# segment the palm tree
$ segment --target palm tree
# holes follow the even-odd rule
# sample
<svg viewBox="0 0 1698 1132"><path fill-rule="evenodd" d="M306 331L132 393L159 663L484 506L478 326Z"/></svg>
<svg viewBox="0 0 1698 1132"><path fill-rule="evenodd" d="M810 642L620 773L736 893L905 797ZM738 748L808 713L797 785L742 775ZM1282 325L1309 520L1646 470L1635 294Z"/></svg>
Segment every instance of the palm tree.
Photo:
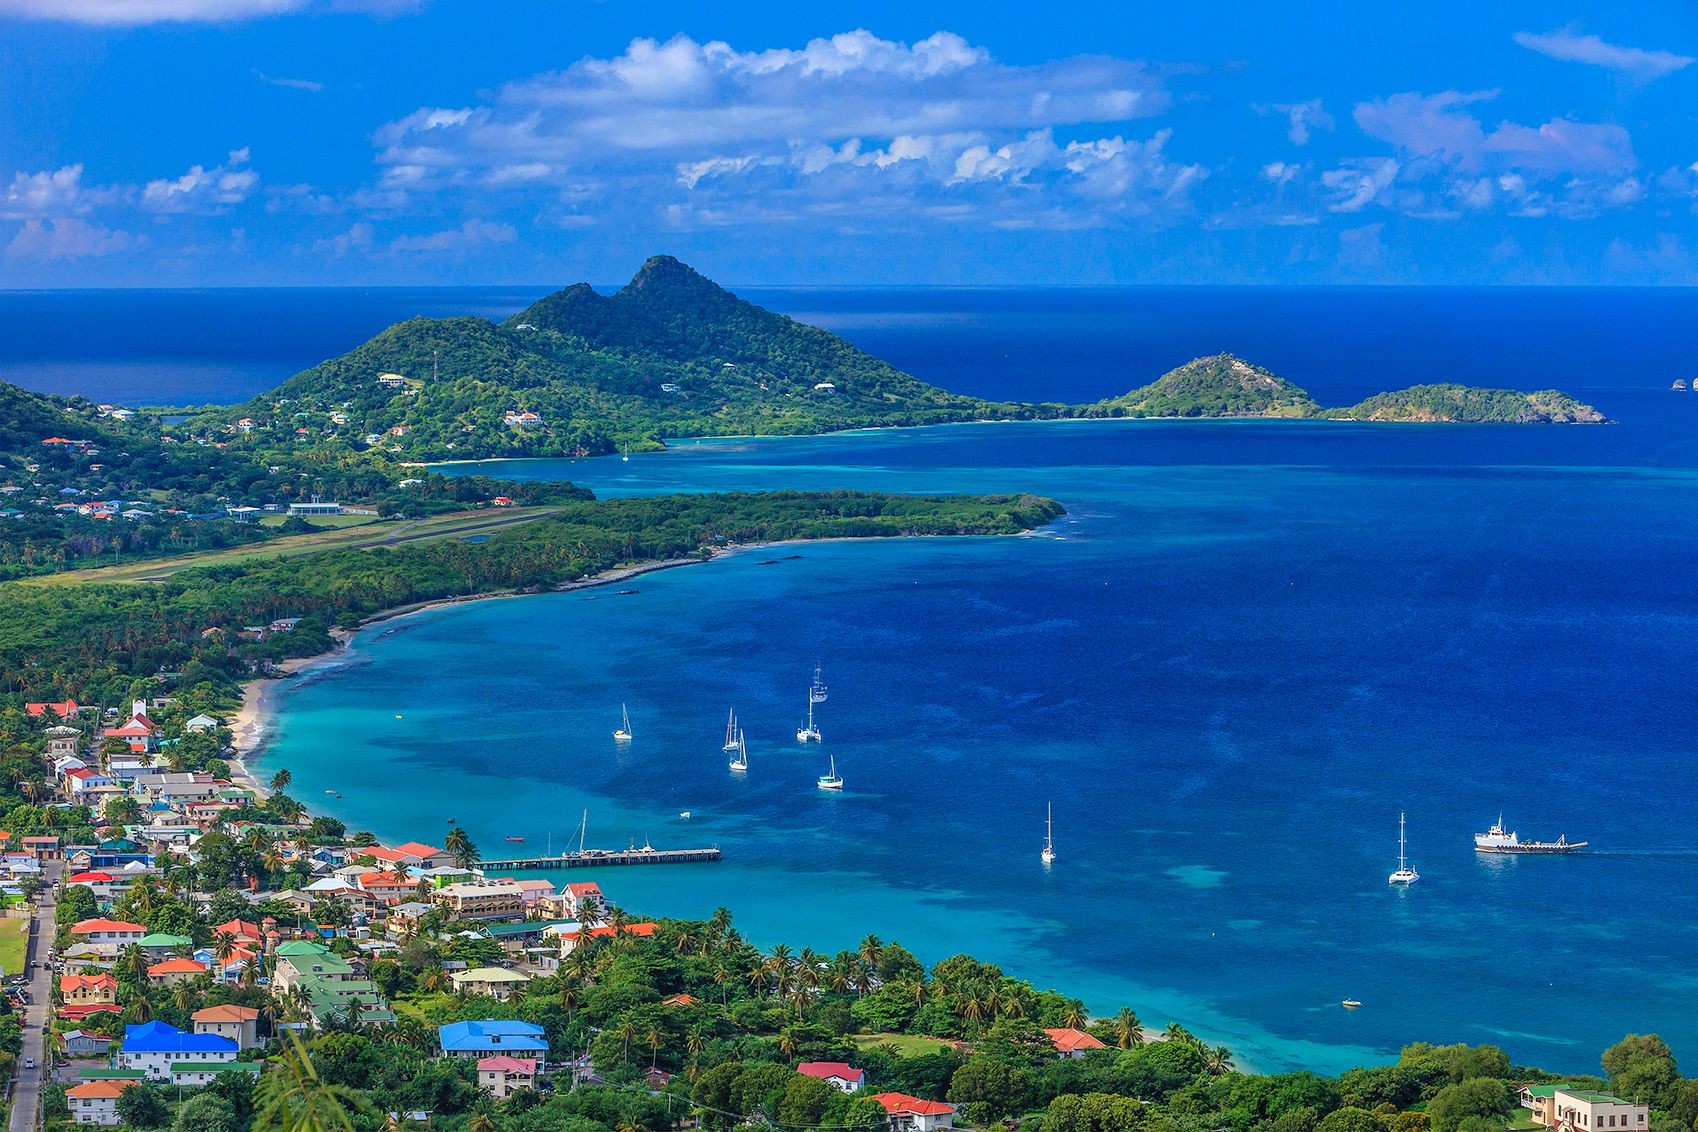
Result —
<svg viewBox="0 0 1698 1132"><path fill-rule="evenodd" d="M1122 1008L1113 1020L1113 1032L1117 1048L1128 1049L1143 1045L1145 1040L1143 1030L1137 1015L1129 1008Z"/></svg>
<svg viewBox="0 0 1698 1132"><path fill-rule="evenodd" d="M495 1132L497 1125L490 1115L485 1112L475 1112L468 1120L466 1124L466 1132Z"/></svg>
<svg viewBox="0 0 1698 1132"><path fill-rule="evenodd" d="M651 1070L657 1066L658 1050L663 1042L664 1036L658 1027L651 1024L645 1036L645 1040L651 1047Z"/></svg>
<svg viewBox="0 0 1698 1132"><path fill-rule="evenodd" d="M370 1108L364 1095L345 1086L329 1084L318 1075L307 1049L291 1030L273 1070L263 1075L256 1091L257 1110L253 1126L256 1132L356 1132L352 1116Z"/></svg>
<svg viewBox="0 0 1698 1132"><path fill-rule="evenodd" d="M628 1053L630 1041L637 1036L637 1026L629 1017L623 1019L615 1029L615 1035L622 1040L624 1047L622 1055L622 1064L628 1062Z"/></svg>
<svg viewBox="0 0 1698 1132"><path fill-rule="evenodd" d="M795 1057L798 1047L798 1039L794 1026L785 1026L778 1035L778 1048L785 1057Z"/></svg>
<svg viewBox="0 0 1698 1132"><path fill-rule="evenodd" d="M446 834L444 846L447 851L452 854L457 865L463 869L468 868L482 857L473 843L462 827L457 826Z"/></svg>
<svg viewBox="0 0 1698 1132"><path fill-rule="evenodd" d="M1217 1046L1210 1049L1204 1049L1204 1070L1212 1075L1223 1075L1232 1071L1233 1067L1233 1056L1226 1046Z"/></svg>
<svg viewBox="0 0 1698 1132"><path fill-rule="evenodd" d="M859 956L869 967L876 968L883 955L885 946L876 934L869 934L860 943L858 949Z"/></svg>
<svg viewBox="0 0 1698 1132"><path fill-rule="evenodd" d="M285 768L277 771L270 780L271 791L278 792L285 790L292 782L292 773Z"/></svg>

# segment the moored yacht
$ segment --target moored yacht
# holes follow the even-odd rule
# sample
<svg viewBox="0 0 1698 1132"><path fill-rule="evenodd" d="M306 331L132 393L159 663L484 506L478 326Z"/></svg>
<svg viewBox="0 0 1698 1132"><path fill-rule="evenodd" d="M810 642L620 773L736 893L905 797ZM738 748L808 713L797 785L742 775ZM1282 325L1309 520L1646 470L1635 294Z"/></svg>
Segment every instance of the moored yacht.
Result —
<svg viewBox="0 0 1698 1132"><path fill-rule="evenodd" d="M817 779L818 789L830 791L842 791L844 787L844 780L836 773L834 755L830 760L830 768L828 774Z"/></svg>
<svg viewBox="0 0 1698 1132"><path fill-rule="evenodd" d="M1399 868L1389 876L1388 883L1393 885L1404 886L1411 884L1419 879L1419 874L1412 868L1408 866L1406 855L1405 826L1405 815L1400 811L1399 856Z"/></svg>

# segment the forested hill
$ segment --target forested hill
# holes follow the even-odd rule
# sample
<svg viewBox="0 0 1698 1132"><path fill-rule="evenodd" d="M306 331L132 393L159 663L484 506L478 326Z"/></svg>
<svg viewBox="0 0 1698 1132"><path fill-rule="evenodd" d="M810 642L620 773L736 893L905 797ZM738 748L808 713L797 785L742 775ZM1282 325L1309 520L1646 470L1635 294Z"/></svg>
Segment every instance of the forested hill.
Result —
<svg viewBox="0 0 1698 1132"><path fill-rule="evenodd" d="M301 373L270 393L216 416L227 427L239 427L256 442L342 441L383 448L416 460L528 455L577 455L656 446L663 438L720 434L802 434L872 426L914 425L1029 415L1033 409L955 395L915 379L828 332L744 302L671 257L654 257L618 294L604 297L583 283L549 296L499 326L478 318L414 319L393 326L351 352Z"/></svg>
<svg viewBox="0 0 1698 1132"><path fill-rule="evenodd" d="M669 438L711 435L778 435L976 420L1072 417L1346 417L1369 420L1577 423L1604 419L1597 411L1551 390L1535 394L1424 385L1343 410L1324 410L1306 391L1283 377L1227 353L1196 359L1125 395L1089 405L994 403L946 391L911 376L831 333L748 303L671 257L656 256L613 296L580 283L548 296L499 325L479 318L414 319L394 325L344 356L321 363L244 405L203 416L192 423L204 436L220 430L242 447L376 449L403 460L423 461L498 457L590 455L657 447Z"/></svg>

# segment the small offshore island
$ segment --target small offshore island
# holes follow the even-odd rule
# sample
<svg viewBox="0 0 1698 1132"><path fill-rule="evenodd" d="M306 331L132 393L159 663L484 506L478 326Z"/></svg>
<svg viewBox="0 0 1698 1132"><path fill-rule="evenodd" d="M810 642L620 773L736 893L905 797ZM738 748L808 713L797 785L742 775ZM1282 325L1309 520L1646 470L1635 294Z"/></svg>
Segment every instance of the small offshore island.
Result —
<svg viewBox="0 0 1698 1132"><path fill-rule="evenodd" d="M834 956L741 936L727 911L705 921L637 918L588 886L487 876L468 832L386 846L290 796L287 768L258 783L244 765L243 690L303 659L325 655L367 618L435 601L553 590L760 543L820 539L1021 534L1057 520L1064 504L1032 494L933 496L797 491L601 500L574 484L435 474L417 461L608 453L725 432L771 435L977 420L1142 417L1595 424L1603 414L1564 395L1426 384L1327 410L1295 384L1228 354L1197 359L1122 397L1087 405L993 404L927 386L827 333L745 304L672 259L656 257L615 297L574 286L499 325L476 319L412 320L240 407L166 415L0 388L0 479L10 522L0 526L0 801L12 900L34 906L37 943L17 947L8 975L54 948L56 984L37 974L32 1011L53 1007L53 1046L27 1045L15 1015L0 1016L0 1058L81 1058L77 1085L49 1085L42 1109L55 1124L80 1100L132 1127L204 1132L270 1126L291 1096L331 1097L334 1126L374 1132L426 1111L432 1126L468 1132L627 1132L750 1124L921 1132L1014 1122L1031 1132L1498 1132L1606 1112L1630 1132L1691 1129L1698 1093L1659 1038L1631 1035L1602 1055L1602 1076L1561 1077L1520 1065L1495 1046L1409 1044L1394 1063L1342 1073L1251 1074L1177 1023L1151 1032L1131 1009L1093 1019L1079 1001L962 954L928 966L875 934ZM183 1100L136 1080L204 1087ZM116 1070L88 1059L119 1041Z"/></svg>

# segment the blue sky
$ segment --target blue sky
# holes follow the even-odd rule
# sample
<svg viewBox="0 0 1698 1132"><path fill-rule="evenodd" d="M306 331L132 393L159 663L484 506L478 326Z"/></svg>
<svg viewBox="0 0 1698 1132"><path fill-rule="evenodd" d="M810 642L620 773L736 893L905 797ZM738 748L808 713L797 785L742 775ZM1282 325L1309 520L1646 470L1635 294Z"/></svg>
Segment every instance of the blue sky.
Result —
<svg viewBox="0 0 1698 1132"><path fill-rule="evenodd" d="M1583 7L1515 2L1056 5L908 2L741 4L557 0L0 0L0 286L620 282L650 253L671 252L724 281L747 284L1350 283L1437 284L1698 284L1698 6L1688 0Z"/></svg>

